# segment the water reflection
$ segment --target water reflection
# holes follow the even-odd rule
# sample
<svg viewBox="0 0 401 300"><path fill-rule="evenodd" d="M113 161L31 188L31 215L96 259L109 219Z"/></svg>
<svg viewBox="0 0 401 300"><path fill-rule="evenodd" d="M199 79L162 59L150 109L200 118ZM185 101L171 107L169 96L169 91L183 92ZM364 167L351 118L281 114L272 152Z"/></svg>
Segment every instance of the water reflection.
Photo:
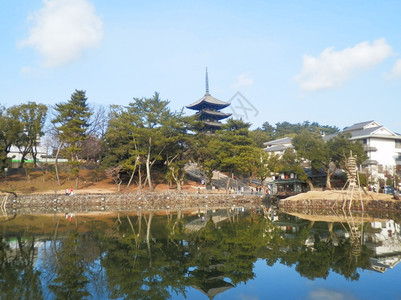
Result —
<svg viewBox="0 0 401 300"><path fill-rule="evenodd" d="M172 210L131 213L76 214L72 217L63 214L49 215L20 215L2 220L2 237L0 245L1 264L0 269L1 298L39 299L163 299L188 296L190 290L197 290L209 298L225 294L243 284L251 282L261 275L255 273L254 267L256 260L265 260L266 271L273 272L278 264L293 267L299 275L310 280L319 278L327 279L330 273L335 273L350 281L358 281L362 270L374 270L382 273L396 265L400 261L401 242L399 218L391 220L377 217L347 214L318 215L288 214L261 206L250 209L238 207L222 209Z"/></svg>

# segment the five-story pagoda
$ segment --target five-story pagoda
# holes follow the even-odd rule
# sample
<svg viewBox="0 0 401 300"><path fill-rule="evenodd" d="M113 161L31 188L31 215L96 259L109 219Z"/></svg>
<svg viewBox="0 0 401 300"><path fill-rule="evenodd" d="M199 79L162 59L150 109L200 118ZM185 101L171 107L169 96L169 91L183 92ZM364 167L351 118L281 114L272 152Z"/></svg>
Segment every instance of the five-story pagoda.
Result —
<svg viewBox="0 0 401 300"><path fill-rule="evenodd" d="M198 112L194 115L203 123L203 127L201 130L208 133L213 133L217 130L221 128L222 124L220 120L227 118L232 115L229 113L224 113L219 111L227 107L231 104L217 99L210 95L209 90L208 73L206 68L206 93L202 98L190 105L186 106L189 109L195 110Z"/></svg>

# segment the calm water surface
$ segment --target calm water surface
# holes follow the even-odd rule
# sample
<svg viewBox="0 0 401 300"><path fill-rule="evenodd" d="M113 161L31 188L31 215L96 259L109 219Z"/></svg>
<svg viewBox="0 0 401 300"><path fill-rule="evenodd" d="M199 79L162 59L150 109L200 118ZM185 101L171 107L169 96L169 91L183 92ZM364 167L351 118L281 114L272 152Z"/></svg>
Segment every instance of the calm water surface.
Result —
<svg viewBox="0 0 401 300"><path fill-rule="evenodd" d="M130 212L90 214L16 215L2 218L2 241L0 245L1 265L0 271L1 299L233 299L401 299L401 247L400 216L395 214L390 216L354 215L350 212L334 213L329 216L286 214L262 207L250 209L234 207L230 209L203 209L186 211Z"/></svg>

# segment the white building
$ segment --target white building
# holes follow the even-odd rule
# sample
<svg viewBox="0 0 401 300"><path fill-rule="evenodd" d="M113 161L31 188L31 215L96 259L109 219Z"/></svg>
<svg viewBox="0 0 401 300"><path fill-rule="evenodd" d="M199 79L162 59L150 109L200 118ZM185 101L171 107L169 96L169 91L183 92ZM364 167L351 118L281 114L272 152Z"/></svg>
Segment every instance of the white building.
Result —
<svg viewBox="0 0 401 300"><path fill-rule="evenodd" d="M363 236L363 243L367 245L370 249L374 251L374 257L370 258L371 264L371 268L376 271L383 273L390 268L394 268L401 260L401 234L400 225L393 220L378 220L370 223L373 232L366 232Z"/></svg>
<svg viewBox="0 0 401 300"><path fill-rule="evenodd" d="M22 158L22 155L17 146L11 146L10 152L8 153L7 157L11 158L12 163L19 164ZM38 146L36 147L37 153L37 162L39 162L43 161L43 157L47 156L46 155L46 151L40 146ZM31 154L29 154L25 157L25 161L28 162L33 162L33 158Z"/></svg>
<svg viewBox="0 0 401 300"><path fill-rule="evenodd" d="M369 121L365 122L357 123L342 130L351 134L351 140L359 141L362 143L368 158L362 165L361 171L367 173L369 177L376 179L380 178L384 179L386 174L390 175L394 175L396 171L397 165L401 165L401 135L390 130L374 121Z"/></svg>
<svg viewBox="0 0 401 300"><path fill-rule="evenodd" d="M41 144L41 140L38 138L35 145L36 149L36 161L38 164L43 163L54 163L56 158L52 155L48 155L48 150L50 150L46 148ZM22 156L21 152L17 146L13 145L12 147L11 145L10 151L7 156L7 157L11 159L12 165L12 167L18 167L21 161L22 157ZM31 154L27 154L25 158L25 162L31 163L33 162L33 158ZM57 160L60 162L66 162L67 160L61 157Z"/></svg>
<svg viewBox="0 0 401 300"><path fill-rule="evenodd" d="M293 147L292 142L292 138L290 137L285 137L283 138L271 141L264 143L265 146L264 151L267 152L282 156L287 149L292 149Z"/></svg>
<svg viewBox="0 0 401 300"><path fill-rule="evenodd" d="M374 121L367 121L365 122L357 123L344 129L343 132L347 132L351 134L351 140L358 141L362 143L368 158L360 167L360 171L367 175L371 181L378 183L378 179L385 179L387 175L394 175L397 169L397 166L401 167L401 135L390 130ZM266 152L282 155L287 149L292 148L292 138L287 137L264 143ZM337 134L333 134L324 137L325 140L332 138Z"/></svg>

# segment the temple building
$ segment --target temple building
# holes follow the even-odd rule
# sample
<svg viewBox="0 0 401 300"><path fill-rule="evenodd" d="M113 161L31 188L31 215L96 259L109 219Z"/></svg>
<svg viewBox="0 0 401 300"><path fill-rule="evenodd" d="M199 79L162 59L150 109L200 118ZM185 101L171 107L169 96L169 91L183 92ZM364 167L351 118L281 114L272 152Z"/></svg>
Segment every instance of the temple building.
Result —
<svg viewBox="0 0 401 300"><path fill-rule="evenodd" d="M198 112L194 115L203 123L203 127L201 130L208 133L213 133L217 130L221 128L222 124L220 120L227 118L232 115L229 113L224 113L219 110L223 109L227 107L231 104L217 99L210 95L209 90L208 73L206 68L206 93L202 98L190 105L186 106L189 109L195 110Z"/></svg>

